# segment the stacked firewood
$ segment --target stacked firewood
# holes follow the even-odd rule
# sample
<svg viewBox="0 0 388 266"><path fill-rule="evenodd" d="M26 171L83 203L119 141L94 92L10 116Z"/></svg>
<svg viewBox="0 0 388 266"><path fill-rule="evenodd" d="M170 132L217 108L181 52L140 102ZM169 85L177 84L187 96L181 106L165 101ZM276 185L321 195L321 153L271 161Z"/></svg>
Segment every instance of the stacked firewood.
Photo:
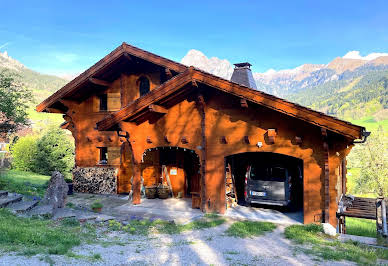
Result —
<svg viewBox="0 0 388 266"><path fill-rule="evenodd" d="M76 167L73 171L73 187L76 192L91 193L111 194L116 192L116 169L111 167Z"/></svg>

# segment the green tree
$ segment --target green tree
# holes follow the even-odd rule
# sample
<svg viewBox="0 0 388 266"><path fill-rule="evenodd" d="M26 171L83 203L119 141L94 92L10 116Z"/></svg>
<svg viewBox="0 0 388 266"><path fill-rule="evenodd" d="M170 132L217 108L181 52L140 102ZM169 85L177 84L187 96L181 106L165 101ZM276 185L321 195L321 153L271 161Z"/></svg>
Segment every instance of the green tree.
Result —
<svg viewBox="0 0 388 266"><path fill-rule="evenodd" d="M50 127L42 136L37 143L37 152L35 168L35 172L43 174L51 174L55 170L59 171L66 176L69 176L71 170L74 166L74 144L65 133L62 129L55 127Z"/></svg>
<svg viewBox="0 0 388 266"><path fill-rule="evenodd" d="M353 157L358 159L353 162L354 166L360 168L360 174L357 178L355 188L357 193L374 193L380 196L388 196L388 139L381 125L379 129L371 134L366 143L362 144L358 147L356 147Z"/></svg>
<svg viewBox="0 0 388 266"><path fill-rule="evenodd" d="M35 171L36 167L37 146L38 137L31 135L19 138L16 143L12 144L11 153L13 158L12 163L12 168L23 171Z"/></svg>
<svg viewBox="0 0 388 266"><path fill-rule="evenodd" d="M27 113L28 103L31 101L32 97L31 91L23 87L21 83L16 81L17 76L6 70L2 70L4 71L0 71L0 134L4 135L5 134L16 131L19 126L28 124L28 118Z"/></svg>

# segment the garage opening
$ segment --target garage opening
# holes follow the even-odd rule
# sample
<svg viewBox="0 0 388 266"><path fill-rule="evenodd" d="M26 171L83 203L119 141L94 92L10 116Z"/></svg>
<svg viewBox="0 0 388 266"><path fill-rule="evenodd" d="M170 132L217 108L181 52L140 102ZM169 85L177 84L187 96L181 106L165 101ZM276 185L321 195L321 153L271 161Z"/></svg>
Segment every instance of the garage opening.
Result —
<svg viewBox="0 0 388 266"><path fill-rule="evenodd" d="M192 198L192 208L200 208L200 161L198 156L193 150L177 147L156 147L158 148L149 149L144 152L141 167L144 188L155 186L157 187L163 185L168 187L170 192L168 197L181 198Z"/></svg>
<svg viewBox="0 0 388 266"><path fill-rule="evenodd" d="M303 161L297 158L276 153L260 152L253 152L251 153L245 153L237 154L226 157L226 183L227 201L231 206L234 202L239 205L274 209L284 212L301 212L303 216Z"/></svg>

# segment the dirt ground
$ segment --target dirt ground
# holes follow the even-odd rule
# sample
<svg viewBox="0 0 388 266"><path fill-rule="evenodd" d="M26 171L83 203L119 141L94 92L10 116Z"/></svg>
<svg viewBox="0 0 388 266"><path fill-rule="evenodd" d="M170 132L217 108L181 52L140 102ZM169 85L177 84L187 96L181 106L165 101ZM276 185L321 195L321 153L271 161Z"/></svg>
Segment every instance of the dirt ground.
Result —
<svg viewBox="0 0 388 266"><path fill-rule="evenodd" d="M72 251L76 257L72 258L67 256L49 255L38 255L30 257L20 256L13 254L4 254L0 259L0 265L48 265L52 264L59 265L353 265L353 263L347 262L320 261L301 252L288 240L283 236L284 226L279 225L276 230L263 236L250 238L236 238L225 235L225 231L230 225L231 221L214 228L184 232L176 235L168 235L153 233L146 237L113 231L103 237L105 241L97 244L74 247Z"/></svg>

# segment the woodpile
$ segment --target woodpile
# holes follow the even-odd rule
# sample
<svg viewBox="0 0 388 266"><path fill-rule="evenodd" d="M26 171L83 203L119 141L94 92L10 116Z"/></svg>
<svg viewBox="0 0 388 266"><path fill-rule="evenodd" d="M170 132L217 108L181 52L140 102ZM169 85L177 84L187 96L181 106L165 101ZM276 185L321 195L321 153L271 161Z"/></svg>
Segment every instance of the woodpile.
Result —
<svg viewBox="0 0 388 266"><path fill-rule="evenodd" d="M117 178L116 169L112 167L76 167L73 171L73 179L74 189L76 192L91 193L96 193L109 194L116 193L116 182Z"/></svg>

